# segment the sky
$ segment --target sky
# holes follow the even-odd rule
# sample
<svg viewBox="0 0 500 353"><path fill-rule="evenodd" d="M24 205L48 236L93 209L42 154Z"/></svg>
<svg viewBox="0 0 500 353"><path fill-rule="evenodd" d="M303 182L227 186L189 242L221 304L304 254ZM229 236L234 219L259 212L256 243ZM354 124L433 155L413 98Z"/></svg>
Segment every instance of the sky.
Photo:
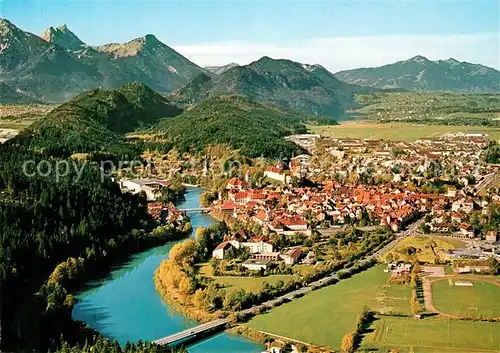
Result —
<svg viewBox="0 0 500 353"><path fill-rule="evenodd" d="M247 64L265 55L275 58L284 58L308 64L320 64L334 72L346 69L377 66L421 55L433 60L453 57L458 60L478 63L500 69L500 1L494 0L451 1L447 0L380 1L360 0L287 1L213 0L206 1L114 0L0 0L0 14L25 31L39 34L49 27L65 24L82 40L91 46L114 42L125 42L148 34L152 34L200 66L223 65L232 62Z"/></svg>

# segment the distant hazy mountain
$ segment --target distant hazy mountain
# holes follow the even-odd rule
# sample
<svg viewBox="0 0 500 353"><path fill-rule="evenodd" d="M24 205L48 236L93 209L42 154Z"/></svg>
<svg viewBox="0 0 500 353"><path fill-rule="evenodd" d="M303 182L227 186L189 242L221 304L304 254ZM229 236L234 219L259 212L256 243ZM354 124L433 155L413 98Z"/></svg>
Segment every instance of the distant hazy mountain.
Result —
<svg viewBox="0 0 500 353"><path fill-rule="evenodd" d="M40 101L30 96L19 90L13 88L4 82L0 82L0 104L26 104L41 103Z"/></svg>
<svg viewBox="0 0 500 353"><path fill-rule="evenodd" d="M204 67L204 69L217 75L220 75L230 69L234 67L239 66L237 63L229 63L229 64L221 66L210 66Z"/></svg>
<svg viewBox="0 0 500 353"><path fill-rule="evenodd" d="M399 88L410 90L443 91L480 92L500 92L500 71L482 65L463 62L452 59L432 61L422 56L417 56L408 60L400 61L393 64L372 68L363 68L338 72L335 76L345 82L359 85L386 89Z"/></svg>
<svg viewBox="0 0 500 353"><path fill-rule="evenodd" d="M101 87L108 89L116 88L128 82L139 81L159 92L168 93L184 85L197 75L206 71L161 42L154 35L147 35L123 44L109 44L97 47L90 47L82 41L64 25L56 28L51 27L42 33L41 37L22 31L6 19L0 19L0 80L7 82L11 86L34 95L46 101L61 102L69 99L80 92Z"/></svg>
<svg viewBox="0 0 500 353"><path fill-rule="evenodd" d="M187 104L193 104L210 97L226 94L242 94L261 102L270 103L282 107L314 115L337 117L342 114L345 109L357 106L354 99L355 93L376 91L378 89L362 87L345 83L339 80L331 73L319 65L305 65L287 60L278 60L265 57L246 66L236 66L215 77L211 77L205 74L199 75L187 85L175 91L172 95L175 99Z"/></svg>

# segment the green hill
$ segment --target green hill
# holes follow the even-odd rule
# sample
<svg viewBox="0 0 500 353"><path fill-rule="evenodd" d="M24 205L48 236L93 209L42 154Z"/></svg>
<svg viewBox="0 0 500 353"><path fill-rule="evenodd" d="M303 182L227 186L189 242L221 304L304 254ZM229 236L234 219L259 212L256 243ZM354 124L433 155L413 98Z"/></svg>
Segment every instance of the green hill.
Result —
<svg viewBox="0 0 500 353"><path fill-rule="evenodd" d="M255 100L311 115L324 116L335 118L341 117L346 109L351 109L359 106L355 100L355 93L367 93L379 91L378 89L364 87L348 84L339 80L331 73L319 65L305 65L288 60L277 60L268 57L264 57L246 66L235 66L214 77L204 74L200 74L188 84L172 93L173 98L185 104L195 104L207 98L223 94L232 94L245 95Z"/></svg>
<svg viewBox="0 0 500 353"><path fill-rule="evenodd" d="M98 89L89 91L81 94L50 112L45 118L35 123L8 143L26 146L32 149L41 150L53 156L68 156L74 153L109 153L119 155L131 155L135 154L132 148L124 142L123 135L136 129L152 126L161 118L179 115L182 111L165 98L141 83L131 83L112 91Z"/></svg>
<svg viewBox="0 0 500 353"><path fill-rule="evenodd" d="M492 68L481 65L458 61L452 58L445 60L432 61L422 56L417 56L410 59L379 67L371 68L364 68L342 71L335 74L338 79L352 84L387 89L401 88L412 91L454 91L479 93L480 92L500 92L500 72Z"/></svg>
<svg viewBox="0 0 500 353"><path fill-rule="evenodd" d="M299 151L295 145L284 140L283 137L295 133L305 133L306 130L302 123L305 117L299 114L293 113L259 103L245 96L231 95L223 95L208 99L193 108L176 117L163 120L154 129L172 142L182 151L200 151L207 146L219 144L228 144L235 149L241 149L242 154L251 157L278 157L282 155L287 156Z"/></svg>

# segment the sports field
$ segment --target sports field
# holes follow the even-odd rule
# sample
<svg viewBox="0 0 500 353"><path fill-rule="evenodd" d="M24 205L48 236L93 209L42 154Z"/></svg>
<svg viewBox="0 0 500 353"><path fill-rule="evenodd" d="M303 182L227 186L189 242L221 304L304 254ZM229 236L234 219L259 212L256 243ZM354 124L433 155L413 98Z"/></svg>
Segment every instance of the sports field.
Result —
<svg viewBox="0 0 500 353"><path fill-rule="evenodd" d="M457 316L466 316L491 318L500 317L500 285L484 280L472 280L464 277L462 278L444 279L436 281L432 283L432 297L433 303L436 309L441 312ZM453 285L457 281L471 282L474 287L465 287Z"/></svg>
<svg viewBox="0 0 500 353"><path fill-rule="evenodd" d="M309 126L308 128L311 133L318 134L328 137L347 138L368 138L389 140L396 141L414 141L421 137L438 137L446 133L467 132L476 132L487 133L491 139L500 140L500 128L468 126L434 125L420 125L408 123L385 123L379 124L366 121L358 122L345 122L339 125L325 126Z"/></svg>
<svg viewBox="0 0 500 353"><path fill-rule="evenodd" d="M248 324L251 328L295 339L301 341L338 349L344 335L355 328L356 317L365 305L372 307L377 307L381 305L377 300L382 294L383 287L386 283L389 276L383 272L385 265L378 265L370 269L334 285L323 288L308 294L301 298L273 309L269 312L255 317ZM406 296L398 291L397 297ZM405 306L406 298L402 304L393 304Z"/></svg>
<svg viewBox="0 0 500 353"><path fill-rule="evenodd" d="M361 349L381 349L397 348L402 350L400 352L430 353L459 352L463 353L482 352L498 352L500 348L500 323L495 323L451 320L435 319L430 318L422 320L400 317L384 317L374 323L375 331L365 336Z"/></svg>

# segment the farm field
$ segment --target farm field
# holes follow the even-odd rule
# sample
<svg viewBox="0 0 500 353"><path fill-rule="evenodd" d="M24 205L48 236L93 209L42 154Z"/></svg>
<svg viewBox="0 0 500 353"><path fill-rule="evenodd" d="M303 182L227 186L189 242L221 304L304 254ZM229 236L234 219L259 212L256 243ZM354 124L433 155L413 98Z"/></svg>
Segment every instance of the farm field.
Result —
<svg viewBox="0 0 500 353"><path fill-rule="evenodd" d="M383 317L372 324L375 331L365 336L361 345L362 349L384 350L392 348L399 348L401 353L413 352L418 353L434 353L457 352L465 353L482 352L497 352L500 348L500 323L465 321L437 319L431 319L417 320L412 318L398 317Z"/></svg>
<svg viewBox="0 0 500 353"><path fill-rule="evenodd" d="M295 339L301 341L339 349L343 336L354 329L356 321L356 317L365 305L372 308L380 306L376 299L378 294L382 295L383 288L389 278L388 274L383 272L385 265L378 265L348 279L343 280L337 284L314 291L301 298L274 308L269 312L253 318L247 325L251 328L262 331ZM397 296L403 295L398 291ZM397 306L405 306L398 303Z"/></svg>
<svg viewBox="0 0 500 353"><path fill-rule="evenodd" d="M20 131L27 127L37 120L45 115L56 106L52 105L0 105L0 129L11 129Z"/></svg>
<svg viewBox="0 0 500 353"><path fill-rule="evenodd" d="M364 119L374 120L378 122L407 122L432 125L493 126L499 127L498 120L500 116L500 94L453 93L423 92L386 92L373 94L362 94L357 96L357 101L365 106L355 110L353 114L358 114Z"/></svg>
<svg viewBox="0 0 500 353"><path fill-rule="evenodd" d="M260 291L263 283L266 282L270 284L274 284L279 281L287 282L298 277L291 275L274 275L263 277L249 277L227 276L213 276L211 267L209 263L199 264L199 272L203 275L213 280L217 283L222 285L225 289L238 290L243 289L249 292L256 292Z"/></svg>
<svg viewBox="0 0 500 353"><path fill-rule="evenodd" d="M225 289L236 290L244 289L249 292L259 292L261 288L263 283L266 282L270 284L274 284L279 281L283 281L285 283L291 280L297 278L292 275L272 275L265 277L240 277L222 276L218 276L210 277L218 283L224 286Z"/></svg>
<svg viewBox="0 0 500 353"><path fill-rule="evenodd" d="M500 285L494 283L486 280L473 280L466 277L457 278L453 278L438 280L432 283L432 297L434 306L441 312L458 316L466 316L494 318L500 317ZM473 287L462 287L452 284L457 281L464 281L473 283Z"/></svg>
<svg viewBox="0 0 500 353"><path fill-rule="evenodd" d="M429 236L410 236L401 241L396 247L384 255L382 258L385 261L391 260L392 261L398 260L405 261L409 261L416 256L420 262L434 263L434 259L444 257L438 253L448 250L451 250L466 246L463 242L459 240L450 238ZM409 253L414 251L414 255Z"/></svg>
<svg viewBox="0 0 500 353"><path fill-rule="evenodd" d="M491 139L500 140L500 128L472 126L431 125L424 125L408 123L377 123L366 121L353 122L351 121L337 125L325 126L308 126L309 133L319 134L326 137L374 139L380 139L398 141L414 141L421 137L438 137L447 133L468 132L483 133L487 133Z"/></svg>

